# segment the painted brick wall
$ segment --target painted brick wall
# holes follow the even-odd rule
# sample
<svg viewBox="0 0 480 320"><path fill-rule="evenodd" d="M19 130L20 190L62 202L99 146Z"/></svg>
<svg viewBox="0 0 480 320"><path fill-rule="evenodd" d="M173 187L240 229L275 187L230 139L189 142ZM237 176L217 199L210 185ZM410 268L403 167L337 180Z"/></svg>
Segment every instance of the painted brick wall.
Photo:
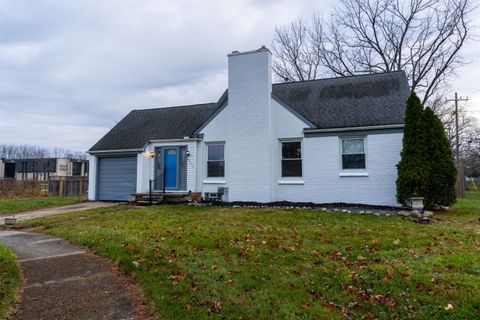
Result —
<svg viewBox="0 0 480 320"><path fill-rule="evenodd" d="M331 203L335 202L358 203L377 205L397 205L395 195L396 165L400 159L400 152L402 145L402 133L394 134L372 134L366 136L367 162L367 169L354 172L368 173L367 177L341 177L340 174L349 171L341 171L340 140L339 136L307 138L303 139L303 163L304 185L278 185L274 200L300 201L320 203Z"/></svg>
<svg viewBox="0 0 480 320"><path fill-rule="evenodd" d="M402 145L402 134L371 134L366 137L367 160L367 169L360 172L369 176L361 177L344 177L339 174L352 171L342 171L341 167L340 140L339 136L305 138L302 131L309 125L271 98L271 78L265 75L265 64L270 65L270 56L268 52L254 52L245 54L229 56L229 104L201 131L204 135L204 142L200 144L202 149L197 162L199 170L199 185L203 185L202 192L216 192L219 186L227 186L229 190L229 201L253 201L266 202L283 200L322 203L338 202L383 205L396 205L395 193L396 165L400 159L400 152ZM300 139L302 143L303 178L281 178L281 140ZM206 142L225 141L226 179L206 179Z"/></svg>
<svg viewBox="0 0 480 320"><path fill-rule="evenodd" d="M270 160L272 151L271 138L271 92L272 88L271 55L267 49L261 49L256 51L229 55L228 60L229 73L228 78L228 101L229 105L227 109L228 124L226 152L226 159L229 169L227 173L230 200L245 201L251 200L265 202L271 201L271 190L270 186L271 176Z"/></svg>
<svg viewBox="0 0 480 320"><path fill-rule="evenodd" d="M396 205L395 193L396 165L400 159L400 152L402 145L402 134L371 134L366 136L367 162L367 169L354 172L368 173L368 177L340 177L341 173L350 172L341 170L340 136L303 138L303 129L308 125L272 99L272 124L270 144L272 148L272 155L269 160L271 172L271 179L269 184L271 188L271 201L296 201L322 203L342 202L381 205ZM302 140L303 178L281 179L281 140L293 138ZM223 141L227 130L228 106L203 129L205 142L218 141ZM251 135L245 135L243 131L238 131L238 135L247 140L253 150L269 147L259 144L260 138L253 134L258 130L252 130ZM218 186L230 186L231 178L228 174L224 184L203 183L203 192L216 192ZM229 200L261 201L260 197L245 195L238 197L229 193ZM260 190L252 181L243 181L244 185L242 189ZM227 159L226 164L226 172L237 170L236 165ZM204 182L209 181L205 177L205 173L203 169L199 174ZM227 138L226 145L226 151L234 147ZM207 156L203 155L201 162L201 167L205 166ZM227 137L231 137L234 133L230 132ZM256 162L262 159L256 156Z"/></svg>

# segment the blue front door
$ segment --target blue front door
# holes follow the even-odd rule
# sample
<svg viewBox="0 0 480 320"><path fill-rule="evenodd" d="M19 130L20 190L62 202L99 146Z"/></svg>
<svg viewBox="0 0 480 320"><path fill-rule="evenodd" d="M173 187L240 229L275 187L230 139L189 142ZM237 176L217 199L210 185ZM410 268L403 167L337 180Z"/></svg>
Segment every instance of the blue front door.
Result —
<svg viewBox="0 0 480 320"><path fill-rule="evenodd" d="M176 189L177 187L177 162L178 164L177 158L178 154L177 153L177 148L165 148L164 151L164 155L165 177L165 188L168 189Z"/></svg>

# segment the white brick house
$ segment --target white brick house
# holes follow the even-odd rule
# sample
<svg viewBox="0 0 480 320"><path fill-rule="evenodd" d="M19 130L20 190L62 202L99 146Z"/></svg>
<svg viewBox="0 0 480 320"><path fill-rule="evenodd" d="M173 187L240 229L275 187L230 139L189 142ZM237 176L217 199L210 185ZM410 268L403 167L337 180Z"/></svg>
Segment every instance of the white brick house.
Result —
<svg viewBox="0 0 480 320"><path fill-rule="evenodd" d="M282 201L324 203L346 203L380 205L396 205L395 191L396 169L402 145L404 107L409 94L407 79L403 72L397 72L276 84L272 84L271 55L270 50L263 48L253 51L228 54L228 89L216 103L132 111L96 144L91 148L89 200L126 200L130 194L149 192L149 180L153 180L153 191L215 193L221 188L225 191L223 201L252 201L264 203Z"/></svg>

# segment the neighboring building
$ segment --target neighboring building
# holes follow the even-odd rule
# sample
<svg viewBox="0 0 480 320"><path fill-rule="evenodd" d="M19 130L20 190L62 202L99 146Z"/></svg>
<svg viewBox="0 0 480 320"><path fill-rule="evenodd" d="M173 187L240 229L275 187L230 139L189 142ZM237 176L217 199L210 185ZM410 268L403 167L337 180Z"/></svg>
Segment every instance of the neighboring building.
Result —
<svg viewBox="0 0 480 320"><path fill-rule="evenodd" d="M0 179L31 180L47 180L51 176L84 176L88 175L88 160L80 160L57 158L40 158L38 159L28 159L0 160Z"/></svg>
<svg viewBox="0 0 480 320"><path fill-rule="evenodd" d="M272 84L271 55L269 49L263 48L248 52L234 52L228 55L228 89L216 103L132 111L90 149L89 200L127 200L130 194L149 192L149 179L153 180L153 191L181 192L196 191L208 196L222 189L224 201L253 201L265 203L279 201L326 203L351 203L377 205L397 205L395 183L397 175L396 165L399 161L402 145L404 108L410 91L404 71L308 81Z"/></svg>

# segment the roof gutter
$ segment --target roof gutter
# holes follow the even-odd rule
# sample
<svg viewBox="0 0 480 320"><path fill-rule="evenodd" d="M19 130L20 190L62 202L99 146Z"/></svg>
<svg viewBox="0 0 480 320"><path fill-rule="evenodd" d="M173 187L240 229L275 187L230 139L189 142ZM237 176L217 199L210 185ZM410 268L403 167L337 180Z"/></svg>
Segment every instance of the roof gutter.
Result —
<svg viewBox="0 0 480 320"><path fill-rule="evenodd" d="M137 149L125 149L107 150L99 150L89 151L86 153L93 155L99 154L116 153L130 153L137 152L141 152L145 151L141 148Z"/></svg>
<svg viewBox="0 0 480 320"><path fill-rule="evenodd" d="M147 144L154 143L165 143L176 142L195 141L200 141L203 139L200 137L186 137L182 139L155 139L149 140Z"/></svg>
<svg viewBox="0 0 480 320"><path fill-rule="evenodd" d="M374 130L395 129L399 129L404 127L404 124L395 124L391 125L385 125L373 126L353 127L335 128L319 129L315 129L307 128L303 129L304 134L315 133L323 133L338 132L357 131Z"/></svg>

